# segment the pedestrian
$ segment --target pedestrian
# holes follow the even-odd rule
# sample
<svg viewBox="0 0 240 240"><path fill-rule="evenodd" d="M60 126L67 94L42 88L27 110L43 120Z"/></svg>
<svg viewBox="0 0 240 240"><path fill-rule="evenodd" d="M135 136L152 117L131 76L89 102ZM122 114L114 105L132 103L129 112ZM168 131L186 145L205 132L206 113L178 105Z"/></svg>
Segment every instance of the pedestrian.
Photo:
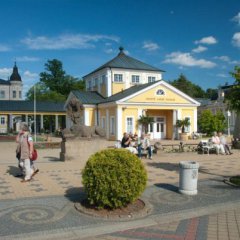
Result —
<svg viewBox="0 0 240 240"><path fill-rule="evenodd" d="M20 157L19 165L23 168L24 174L24 179L21 181L22 183L29 182L34 174L36 174L39 170L37 169L33 170L31 166L31 161L33 150L33 139L29 131L29 129L28 124L23 122L20 127L20 131L16 138L16 142L20 145L18 147L19 151L18 153Z"/></svg>
<svg viewBox="0 0 240 240"><path fill-rule="evenodd" d="M152 159L152 151L149 138L142 133L140 137L141 138L138 138L137 146L138 150L138 155L140 159L142 156L142 151L147 150L148 154L148 158L151 159Z"/></svg>
<svg viewBox="0 0 240 240"><path fill-rule="evenodd" d="M211 140L213 144L213 145L215 148L218 155L219 153L223 155L225 154L224 148L222 144L221 145L220 140L217 134L217 132L214 132Z"/></svg>
<svg viewBox="0 0 240 240"><path fill-rule="evenodd" d="M226 154L229 155L233 154L230 150L230 149L227 143L226 138L222 133L223 132L218 132L218 136L220 140L220 142L223 146Z"/></svg>

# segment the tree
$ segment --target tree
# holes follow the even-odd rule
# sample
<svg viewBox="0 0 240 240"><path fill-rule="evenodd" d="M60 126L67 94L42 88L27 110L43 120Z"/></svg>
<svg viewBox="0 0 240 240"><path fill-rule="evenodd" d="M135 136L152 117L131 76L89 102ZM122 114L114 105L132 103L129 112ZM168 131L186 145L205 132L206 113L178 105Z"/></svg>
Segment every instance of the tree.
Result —
<svg viewBox="0 0 240 240"><path fill-rule="evenodd" d="M36 87L36 98L37 100L58 101L64 101L72 90L75 90L84 89L85 87L84 81L66 74L63 68L62 62L56 59L52 59L54 60L48 60L46 64L45 65L45 71L40 73L40 82L37 83L35 87ZM32 100L34 97L34 89L33 87L28 91L27 95L27 99Z"/></svg>
<svg viewBox="0 0 240 240"><path fill-rule="evenodd" d="M146 116L142 115L138 120L138 123L142 125L143 129L143 132L146 133L148 132L148 125L153 123L154 121L153 117Z"/></svg>
<svg viewBox="0 0 240 240"><path fill-rule="evenodd" d="M229 107L230 109L235 111L239 113L240 113L240 66L235 66L234 71L234 72L229 73L231 74L234 79L235 77L235 82L234 84L227 95L226 94L226 99Z"/></svg>
<svg viewBox="0 0 240 240"><path fill-rule="evenodd" d="M215 131L223 131L226 129L227 123L226 125L226 120L224 114L220 111L217 112L215 116L210 110L204 110L200 115L198 121L199 128L201 132L205 133L209 136Z"/></svg>
<svg viewBox="0 0 240 240"><path fill-rule="evenodd" d="M178 120L176 122L176 126L179 128L181 128L182 133L185 133L185 127L186 127L190 126L190 122L189 118L184 118L186 119Z"/></svg>
<svg viewBox="0 0 240 240"><path fill-rule="evenodd" d="M178 79L171 82L169 83L178 89L191 97L196 98L201 98L205 97L206 94L204 90L199 86L195 84L194 84L190 81L182 74L181 74Z"/></svg>
<svg viewBox="0 0 240 240"><path fill-rule="evenodd" d="M206 97L212 100L216 100L218 97L218 90L216 89L208 88L206 91Z"/></svg>

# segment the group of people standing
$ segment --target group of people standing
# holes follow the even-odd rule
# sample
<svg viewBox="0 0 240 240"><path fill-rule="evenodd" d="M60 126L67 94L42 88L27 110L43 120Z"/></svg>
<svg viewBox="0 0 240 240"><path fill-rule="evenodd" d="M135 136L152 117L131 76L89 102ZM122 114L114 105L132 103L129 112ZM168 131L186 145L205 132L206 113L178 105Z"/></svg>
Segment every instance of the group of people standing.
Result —
<svg viewBox="0 0 240 240"><path fill-rule="evenodd" d="M143 153L143 151L147 150L148 158L151 159L152 159L152 151L149 136L145 134L142 133L140 137L139 138L137 134L131 135L127 133L124 133L121 143L121 147L123 148L127 148L132 152L138 154L139 158L141 158Z"/></svg>
<svg viewBox="0 0 240 240"><path fill-rule="evenodd" d="M33 139L30 133L27 123L22 123L20 127L20 130L16 138L16 142L18 143L16 151L16 156L18 160L18 164L19 168L21 171L21 173L16 175L16 177L24 177L21 181L22 183L29 182L35 174L37 174L39 171L34 164L35 163L31 160L34 148L33 147Z"/></svg>
<svg viewBox="0 0 240 240"><path fill-rule="evenodd" d="M229 155L233 154L230 149L227 143L226 137L221 133L223 132L214 132L211 140L212 140L213 145L216 149L217 154L224 154Z"/></svg>

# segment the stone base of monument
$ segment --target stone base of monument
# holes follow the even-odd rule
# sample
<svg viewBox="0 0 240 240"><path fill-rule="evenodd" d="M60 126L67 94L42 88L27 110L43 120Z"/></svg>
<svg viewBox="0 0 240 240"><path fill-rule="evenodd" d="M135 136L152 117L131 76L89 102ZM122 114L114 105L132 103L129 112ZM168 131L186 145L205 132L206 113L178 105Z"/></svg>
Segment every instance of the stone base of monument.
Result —
<svg viewBox="0 0 240 240"><path fill-rule="evenodd" d="M84 164L82 165L84 166L89 157L93 154L101 150L113 147L114 143L101 138L93 138L89 139L85 138L80 138L78 139L67 139L67 141L62 141L61 144L60 160L63 161L78 161Z"/></svg>

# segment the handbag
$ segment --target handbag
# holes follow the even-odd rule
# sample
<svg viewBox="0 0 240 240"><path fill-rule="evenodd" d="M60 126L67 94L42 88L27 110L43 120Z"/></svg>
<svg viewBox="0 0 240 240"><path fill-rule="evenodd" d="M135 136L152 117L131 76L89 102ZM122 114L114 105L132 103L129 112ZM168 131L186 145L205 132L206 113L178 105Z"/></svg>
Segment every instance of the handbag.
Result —
<svg viewBox="0 0 240 240"><path fill-rule="evenodd" d="M37 160L38 154L36 149L34 147L32 154L32 158L31 156L30 160L33 161Z"/></svg>
<svg viewBox="0 0 240 240"><path fill-rule="evenodd" d="M33 146L32 158L31 156L30 160L33 161L37 160L38 155L37 151ZM29 145L28 139L27 137L28 147Z"/></svg>

